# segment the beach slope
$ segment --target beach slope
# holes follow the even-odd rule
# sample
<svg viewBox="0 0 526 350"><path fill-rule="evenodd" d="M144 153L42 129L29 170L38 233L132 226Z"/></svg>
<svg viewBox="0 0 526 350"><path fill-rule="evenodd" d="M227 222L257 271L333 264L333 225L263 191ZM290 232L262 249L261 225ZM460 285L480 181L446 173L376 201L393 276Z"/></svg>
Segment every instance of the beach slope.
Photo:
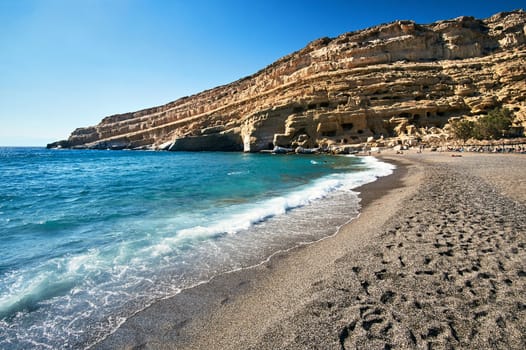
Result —
<svg viewBox="0 0 526 350"><path fill-rule="evenodd" d="M99 349L118 348L187 349L336 349L467 348L522 349L526 347L526 188L525 180L526 157L519 155L497 155L465 154L461 157L453 157L449 154L427 153L382 156L399 164L395 174L360 188L363 208L360 216L342 228L337 235L317 243L279 254L257 267L220 276L210 282L184 292L174 298L158 302L125 322L119 330L94 347Z"/></svg>

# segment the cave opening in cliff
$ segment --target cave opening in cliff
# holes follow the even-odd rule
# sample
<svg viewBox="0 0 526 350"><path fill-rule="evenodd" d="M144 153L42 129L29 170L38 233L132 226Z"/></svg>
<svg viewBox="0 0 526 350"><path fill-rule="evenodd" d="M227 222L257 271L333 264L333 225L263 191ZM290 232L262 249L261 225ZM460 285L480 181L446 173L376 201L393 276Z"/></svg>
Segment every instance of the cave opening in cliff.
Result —
<svg viewBox="0 0 526 350"><path fill-rule="evenodd" d="M324 131L326 132L322 132L322 136L327 137L332 137L336 136L336 131Z"/></svg>
<svg viewBox="0 0 526 350"><path fill-rule="evenodd" d="M293 113L302 113L304 111L304 107L302 106L297 106L293 108Z"/></svg>
<svg viewBox="0 0 526 350"><path fill-rule="evenodd" d="M342 123L341 126L343 130L348 131L352 130L354 126L353 123Z"/></svg>

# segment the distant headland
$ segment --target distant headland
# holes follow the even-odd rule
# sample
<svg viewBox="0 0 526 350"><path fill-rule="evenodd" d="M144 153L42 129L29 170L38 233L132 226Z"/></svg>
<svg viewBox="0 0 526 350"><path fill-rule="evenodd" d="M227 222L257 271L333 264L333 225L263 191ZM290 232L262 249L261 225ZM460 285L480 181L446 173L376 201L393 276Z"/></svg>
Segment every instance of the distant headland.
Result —
<svg viewBox="0 0 526 350"><path fill-rule="evenodd" d="M522 10L497 14L485 19L463 17L422 25L409 20L399 21L341 35L335 38L324 38L313 41L304 48L280 59L255 74L226 85L218 87L153 108L105 117L98 125L77 129L65 140L48 144L47 148L116 149L146 149L180 151L235 151L256 152L275 148L317 148L332 149L367 143L378 146L444 143L456 139L465 139L471 135L462 134L462 130L495 111L504 111L509 121L499 133L504 137L521 136L526 125L526 13Z"/></svg>

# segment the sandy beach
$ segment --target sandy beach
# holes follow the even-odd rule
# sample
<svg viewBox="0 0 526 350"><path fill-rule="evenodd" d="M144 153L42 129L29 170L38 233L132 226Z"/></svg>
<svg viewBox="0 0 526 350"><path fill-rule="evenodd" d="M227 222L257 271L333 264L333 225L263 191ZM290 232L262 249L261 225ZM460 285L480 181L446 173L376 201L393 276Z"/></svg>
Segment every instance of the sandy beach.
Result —
<svg viewBox="0 0 526 350"><path fill-rule="evenodd" d="M256 267L223 275L180 294L173 298L160 301L126 321L117 331L92 348L99 349L469 349L525 349L526 342L526 155L512 155L463 153L461 157L452 157L451 153L426 152L419 154L409 152L402 155L383 154L379 157L398 165L395 174L360 188L363 208L359 217L343 227L336 235L316 243L278 254Z"/></svg>

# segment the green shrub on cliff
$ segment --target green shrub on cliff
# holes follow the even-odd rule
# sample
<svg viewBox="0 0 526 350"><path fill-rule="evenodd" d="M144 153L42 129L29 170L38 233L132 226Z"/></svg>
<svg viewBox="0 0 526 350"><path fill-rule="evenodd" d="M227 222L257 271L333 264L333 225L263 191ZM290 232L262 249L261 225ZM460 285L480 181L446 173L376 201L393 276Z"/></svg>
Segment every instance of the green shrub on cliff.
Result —
<svg viewBox="0 0 526 350"><path fill-rule="evenodd" d="M489 114L478 119L474 129L475 138L480 139L499 139L507 135L512 124L513 119L513 115L511 111L506 108L496 108L487 113Z"/></svg>
<svg viewBox="0 0 526 350"><path fill-rule="evenodd" d="M464 142L473 137L475 125L475 122L470 120L464 119L459 119L451 122L451 127L457 139L461 139Z"/></svg>
<svg viewBox="0 0 526 350"><path fill-rule="evenodd" d="M499 139L508 135L511 127L512 126L513 116L512 112L506 108L495 108L486 115L481 117L475 121L464 119L455 120L451 122L451 127L456 138L463 140L464 142L471 138L480 140Z"/></svg>

